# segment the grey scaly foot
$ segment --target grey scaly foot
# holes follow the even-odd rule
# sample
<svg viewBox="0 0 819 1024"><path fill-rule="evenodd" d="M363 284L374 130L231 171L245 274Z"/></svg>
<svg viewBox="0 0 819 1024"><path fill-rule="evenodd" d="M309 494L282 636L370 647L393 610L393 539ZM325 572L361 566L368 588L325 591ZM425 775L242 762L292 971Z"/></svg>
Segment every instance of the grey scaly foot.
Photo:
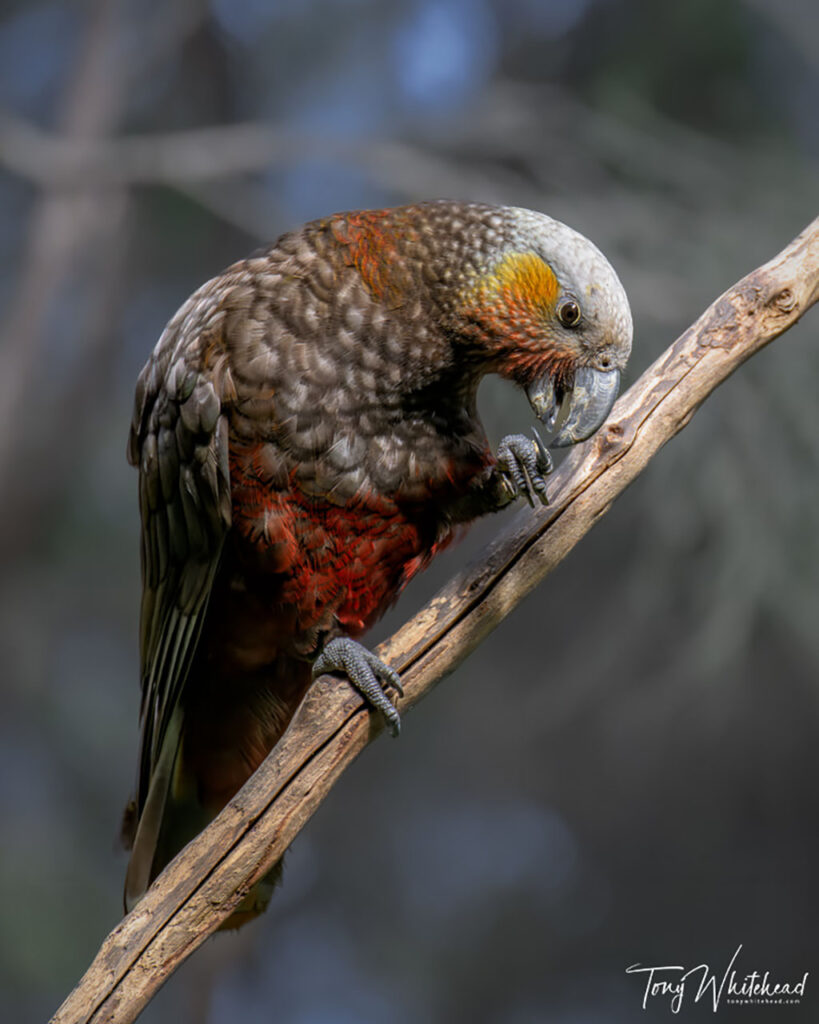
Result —
<svg viewBox="0 0 819 1024"><path fill-rule="evenodd" d="M508 435L501 440L497 454L497 464L518 496L523 496L533 508L536 496L543 505L548 505L546 477L553 469L552 459L536 430L533 428L534 440L521 434Z"/></svg>
<svg viewBox="0 0 819 1024"><path fill-rule="evenodd" d="M384 663L362 645L347 637L340 637L329 641L314 662L312 672L314 679L324 673L344 673L354 688L365 697L372 708L381 712L395 737L400 734L400 715L385 691L385 687L390 686L402 697L403 690L398 673Z"/></svg>

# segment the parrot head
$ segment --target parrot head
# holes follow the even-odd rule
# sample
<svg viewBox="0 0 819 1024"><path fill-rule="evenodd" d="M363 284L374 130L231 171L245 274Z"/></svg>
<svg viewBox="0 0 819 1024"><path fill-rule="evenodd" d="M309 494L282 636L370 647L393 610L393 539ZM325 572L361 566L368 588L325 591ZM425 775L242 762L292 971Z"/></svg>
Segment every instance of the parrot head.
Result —
<svg viewBox="0 0 819 1024"><path fill-rule="evenodd" d="M525 391L534 412L550 430L559 427L548 446L563 447L589 438L605 421L617 397L621 373L630 355L633 331L631 314L625 291L610 263L590 241L569 227L540 213L518 208L485 208L484 215L473 224L470 240L475 249L465 259L466 269L454 284L459 298L455 307L456 332L478 349L493 371L518 383Z"/></svg>

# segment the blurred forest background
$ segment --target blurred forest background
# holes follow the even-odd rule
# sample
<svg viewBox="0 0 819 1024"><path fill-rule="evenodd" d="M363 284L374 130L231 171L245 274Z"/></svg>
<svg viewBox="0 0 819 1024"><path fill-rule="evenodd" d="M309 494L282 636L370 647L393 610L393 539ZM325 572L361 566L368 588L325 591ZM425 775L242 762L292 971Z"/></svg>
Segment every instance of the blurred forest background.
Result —
<svg viewBox="0 0 819 1024"><path fill-rule="evenodd" d="M166 321L199 283L296 223L340 209L450 196L529 206L563 219L595 240L616 266L631 297L637 334L628 378L633 380L723 289L783 247L819 208L819 6L809 0L304 0L125 0L111 3L5 0L0 13L0 488L0 700L0 1019L43 1021L74 985L119 915L125 855L117 849L118 818L135 776L138 707L137 618L139 587L136 476L124 459L134 380ZM271 912L237 936L216 937L177 973L142 1017L151 1024L198 1022L577 1024L667 1019L666 1003L640 1010L644 982L624 973L629 964L711 964L720 974L741 942L740 967L794 982L811 971L802 1006L722 1009L729 1020L816 1021L819 1002L817 739L819 732L819 401L819 317L815 312L722 387L550 579L406 722L400 742L383 739L361 757L295 844ZM411 587L377 636L396 626L502 527L498 517L483 524ZM480 399L492 440L532 421L526 402L509 388L487 381ZM708 1008L686 1004L679 1019L711 1020Z"/></svg>

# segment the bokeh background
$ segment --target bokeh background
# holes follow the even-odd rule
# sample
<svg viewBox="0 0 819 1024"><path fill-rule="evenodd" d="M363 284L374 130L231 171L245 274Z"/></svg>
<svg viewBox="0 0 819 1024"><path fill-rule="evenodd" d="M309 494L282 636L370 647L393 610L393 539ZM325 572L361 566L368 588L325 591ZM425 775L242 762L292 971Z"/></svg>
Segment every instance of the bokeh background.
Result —
<svg viewBox="0 0 819 1024"><path fill-rule="evenodd" d="M197 284L293 225L338 209L452 196L544 209L591 236L614 262L632 299L636 328L632 381L726 286L783 247L818 212L819 186L819 6L806 0L304 0L134 0L110 3L5 0L0 13L0 559L0 1019L44 1021L74 984L119 916L125 856L117 847L118 818L133 781L137 743L138 527L135 477L124 456L134 380L166 321ZM624 972L633 963L725 966L741 942L740 967L794 982L811 971L802 1006L719 1009L728 1020L815 1021L819 1012L817 749L819 640L819 315L815 312L721 388L545 584L454 675L407 718L400 742L381 739L350 770L289 853L285 882L267 916L238 935L217 937L185 965L144 1013L145 1022L344 1024L475 1022L584 1024L668 1019L666 1002L642 1010L643 981ZM501 517L485 522L411 587L377 635L392 629L501 528ZM532 420L525 402L509 388L487 381L480 402L492 440ZM679 1020L712 1020L711 1009L685 1002Z"/></svg>

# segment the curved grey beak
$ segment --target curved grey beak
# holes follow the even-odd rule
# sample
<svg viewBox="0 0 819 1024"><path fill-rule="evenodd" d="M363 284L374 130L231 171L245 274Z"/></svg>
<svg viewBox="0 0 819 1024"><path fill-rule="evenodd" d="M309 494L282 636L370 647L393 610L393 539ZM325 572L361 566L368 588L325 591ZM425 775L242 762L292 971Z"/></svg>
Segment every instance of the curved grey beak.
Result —
<svg viewBox="0 0 819 1024"><path fill-rule="evenodd" d="M568 406L567 415L557 435L548 442L548 447L565 447L585 440L594 434L608 417L618 393L620 381L620 370L603 371L585 367L576 370L573 388L566 396ZM553 382L548 375L527 388L527 396L535 413L549 429L553 428L557 418L560 405Z"/></svg>
<svg viewBox="0 0 819 1024"><path fill-rule="evenodd" d="M619 390L620 378L620 370L603 371L584 367L576 370L574 384L568 399L568 414L559 432L550 442L550 447L563 447L583 441L593 435L605 421L611 411Z"/></svg>

